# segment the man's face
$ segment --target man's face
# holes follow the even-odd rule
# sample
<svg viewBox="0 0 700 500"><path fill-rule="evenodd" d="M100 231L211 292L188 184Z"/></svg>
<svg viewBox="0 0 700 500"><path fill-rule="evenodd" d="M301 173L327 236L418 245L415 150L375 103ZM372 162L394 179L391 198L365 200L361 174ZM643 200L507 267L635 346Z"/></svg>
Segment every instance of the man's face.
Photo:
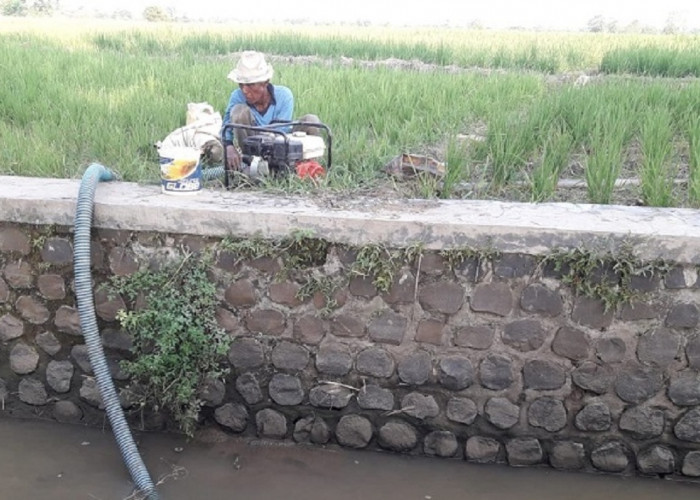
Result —
<svg viewBox="0 0 700 500"><path fill-rule="evenodd" d="M257 83L243 84L242 82L239 86L245 97L248 104L252 105L263 104L267 95L267 82L259 82Z"/></svg>

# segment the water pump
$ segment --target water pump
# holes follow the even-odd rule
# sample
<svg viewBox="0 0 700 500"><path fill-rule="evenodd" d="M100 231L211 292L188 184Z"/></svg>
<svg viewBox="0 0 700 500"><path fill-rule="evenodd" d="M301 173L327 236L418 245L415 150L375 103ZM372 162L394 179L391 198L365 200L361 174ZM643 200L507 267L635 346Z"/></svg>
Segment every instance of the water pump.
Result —
<svg viewBox="0 0 700 500"><path fill-rule="evenodd" d="M331 165L332 147L332 138L329 127L321 123L299 122L283 122L261 127L233 124L226 125L222 131L222 138L227 129L245 129L253 133L246 137L240 145L241 163L240 172L252 179L258 179L265 176L287 175L291 173L302 175L323 169L320 162L325 163L325 170L329 169ZM325 132L325 141L323 136L299 131L287 132L286 130L303 127L309 129L318 128ZM232 172L227 171L225 187L229 187L229 177ZM226 153L224 155L224 165L227 165Z"/></svg>

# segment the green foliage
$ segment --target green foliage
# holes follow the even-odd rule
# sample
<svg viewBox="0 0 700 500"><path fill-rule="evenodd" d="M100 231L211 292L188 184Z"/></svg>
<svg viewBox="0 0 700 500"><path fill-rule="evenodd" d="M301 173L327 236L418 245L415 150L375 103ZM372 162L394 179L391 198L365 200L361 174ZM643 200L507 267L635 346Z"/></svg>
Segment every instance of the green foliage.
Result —
<svg viewBox="0 0 700 500"><path fill-rule="evenodd" d="M672 142L674 135L672 124L672 115L665 109L656 109L652 108L648 112L642 124L641 135L641 141L643 158L641 171L642 189L642 196L645 204L651 206L664 207L673 206L673 191L676 172L670 163L673 146Z"/></svg>
<svg viewBox="0 0 700 500"><path fill-rule="evenodd" d="M691 205L700 208L700 121L694 119L688 127L689 157L690 155L689 174L689 183L688 187L689 199Z"/></svg>
<svg viewBox="0 0 700 500"><path fill-rule="evenodd" d="M343 286L348 281L344 278L335 278L328 276L310 276L297 293L297 298L302 301L312 297L318 293L322 295L324 300L324 304L319 313L321 317L326 317L330 315L332 311L338 307L338 303L334 296L335 292Z"/></svg>
<svg viewBox="0 0 700 500"><path fill-rule="evenodd" d="M249 239L245 238L237 239L226 238L219 244L219 249L230 252L236 256L236 263L245 260L252 260L265 257L275 258L280 257L283 263L283 274L315 266L321 265L325 262L329 245L328 241L314 236L313 232L308 230L295 229L290 232L289 236L278 240L267 240L257 236Z"/></svg>
<svg viewBox="0 0 700 500"><path fill-rule="evenodd" d="M264 31L254 26L232 31L213 27L204 29L182 24L175 29L168 25L97 33L76 31L60 36L25 32L0 33L0 59L7 68L0 91L0 170L2 174L78 178L89 163L99 162L119 172L124 181L159 182L159 172L153 143L184 124L186 102L206 100L222 112L233 87L224 79L232 64L232 52L253 46L274 56L299 55L320 56L297 63L287 58L274 60L276 82L295 89L296 115L315 112L333 131L333 167L323 182L269 182L248 189L279 190L286 194L361 190L382 180L382 168L388 160L403 152L429 153L448 166L444 180L420 176L410 193L424 197L478 197L484 190L461 190L462 181L494 188L487 195L525 201L551 198L556 156L579 162L576 156L585 150L594 179L589 202L604 203L609 197L605 191L616 177L611 156L625 154L630 134L637 134L645 109L651 105L669 113L676 124L683 113L698 116L700 82L608 77L578 88L561 78L547 76L548 68L587 70L597 67L603 53L616 46L632 51L637 47L655 46L694 58L700 47L696 36L616 37L605 34L537 34L450 30L335 30L278 28ZM485 132L486 140L461 148L454 139L477 128ZM673 137L674 157L684 158L685 138ZM388 57L406 60L409 68L385 66ZM616 145L607 130L624 130L622 143ZM508 67L508 71L483 73L470 67ZM349 64L340 61L341 56L378 62ZM680 194L676 203L692 202L697 196ZM535 190L517 189L526 178ZM629 166L634 176L642 167L638 163ZM566 136L571 136L571 150L565 152ZM449 69L425 64L455 65Z"/></svg>
<svg viewBox="0 0 700 500"><path fill-rule="evenodd" d="M167 411L179 425L184 433L191 435L195 427L202 403L199 392L207 381L224 377L227 372L220 362L228 351L231 339L217 324L215 314L217 302L216 287L207 274L211 259L206 256L189 254L177 263L166 264L158 271L143 270L129 276L113 277L111 290L134 302L138 296L144 298L145 306L128 311L121 311L117 317L133 339L133 360L123 362L123 368L131 378L130 391L140 405Z"/></svg>
<svg viewBox="0 0 700 500"><path fill-rule="evenodd" d="M584 248L576 248L568 250L556 250L542 259L544 265L553 264L554 270L562 274L561 279L563 283L571 287L575 295L585 296L591 298L601 300L604 304L605 311L615 309L618 305L627 303L640 297L641 293L631 287L632 277L641 276L648 278L665 274L669 269L668 264L660 260L649 262L642 262L634 254L631 248L626 245L615 253L600 253Z"/></svg>
<svg viewBox="0 0 700 500"><path fill-rule="evenodd" d="M351 274L359 276L372 278L372 284L381 292L388 292L393 283L395 273L404 263L413 264L417 264L423 253L422 243L417 243L404 248L391 250L380 244L369 244L359 248L355 261L350 270Z"/></svg>
<svg viewBox="0 0 700 500"><path fill-rule="evenodd" d="M573 142L572 135L558 127L552 127L545 141L541 157L541 163L534 171L531 179L532 201L537 202L542 202L551 198L555 192L560 177L562 172L567 166Z"/></svg>
<svg viewBox="0 0 700 500"><path fill-rule="evenodd" d="M626 73L642 75L680 78L692 76L696 77L700 76L700 60L697 56L697 52L682 50L677 47L664 47L649 45L613 49L606 53L600 64L600 70L605 73ZM685 38L678 38L682 48ZM688 48L692 47L692 39Z"/></svg>

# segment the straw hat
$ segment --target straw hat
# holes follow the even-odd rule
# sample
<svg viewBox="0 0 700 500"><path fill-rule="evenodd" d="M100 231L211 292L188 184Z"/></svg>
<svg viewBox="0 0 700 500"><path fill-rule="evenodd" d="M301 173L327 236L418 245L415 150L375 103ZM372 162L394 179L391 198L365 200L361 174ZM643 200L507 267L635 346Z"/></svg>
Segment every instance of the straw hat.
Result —
<svg viewBox="0 0 700 500"><path fill-rule="evenodd" d="M271 65L267 63L263 54L256 51L243 51L241 55L236 67L227 75L229 79L237 83L246 84L269 81L273 75L273 69Z"/></svg>

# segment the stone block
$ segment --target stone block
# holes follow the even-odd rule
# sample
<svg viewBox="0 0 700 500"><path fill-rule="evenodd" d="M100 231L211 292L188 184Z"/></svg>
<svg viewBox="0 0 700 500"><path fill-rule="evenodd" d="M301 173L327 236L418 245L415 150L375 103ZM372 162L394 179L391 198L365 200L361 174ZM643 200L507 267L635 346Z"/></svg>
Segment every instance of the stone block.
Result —
<svg viewBox="0 0 700 500"><path fill-rule="evenodd" d="M62 300L66 295L66 286L63 276L56 274L43 274L38 277L37 284L40 293L46 300Z"/></svg>
<svg viewBox="0 0 700 500"><path fill-rule="evenodd" d="M629 466L628 450L623 443L616 441L609 441L595 448L591 453L591 462L595 468L604 472L622 472Z"/></svg>
<svg viewBox="0 0 700 500"><path fill-rule="evenodd" d="M700 317L700 311L696 304L678 304L671 308L665 320L665 325L670 328L690 329L694 328L698 325Z"/></svg>
<svg viewBox="0 0 700 500"><path fill-rule="evenodd" d="M508 279L524 277L532 274L535 270L537 266L537 262L536 258L530 255L515 253L504 254L494 262L494 274L499 277Z"/></svg>
<svg viewBox="0 0 700 500"><path fill-rule="evenodd" d="M10 352L9 360L10 362L10 368L15 374L24 375L32 373L37 369L39 361L39 354L34 347L20 341L13 346Z"/></svg>
<svg viewBox="0 0 700 500"><path fill-rule="evenodd" d="M263 400L263 395L258 381L255 375L251 373L244 373L236 378L235 385L237 391L243 398L247 404L252 405L259 403Z"/></svg>
<svg viewBox="0 0 700 500"><path fill-rule="evenodd" d="M681 440L696 443L700 443L700 408L695 408L688 411L684 414L681 417L675 425L673 430L676 437Z"/></svg>
<svg viewBox="0 0 700 500"><path fill-rule="evenodd" d="M443 281L426 285L420 287L419 295L418 299L422 307L427 311L448 314L453 314L459 311L463 305L464 297L464 290L462 286L454 282Z"/></svg>
<svg viewBox="0 0 700 500"><path fill-rule="evenodd" d="M355 316L341 314L332 319L331 326L331 333L338 337L352 337L356 338L365 336L365 322Z"/></svg>
<svg viewBox="0 0 700 500"><path fill-rule="evenodd" d="M528 409L528 422L531 426L545 429L549 432L555 432L564 428L567 423L567 411L562 402L552 397L543 397L533 400Z"/></svg>
<svg viewBox="0 0 700 500"><path fill-rule="evenodd" d="M267 438L281 439L285 437L287 433L287 418L281 413L269 407L258 412L255 417L257 433L258 437Z"/></svg>
<svg viewBox="0 0 700 500"><path fill-rule="evenodd" d="M663 433L665 425L665 419L664 412L657 408L649 407L635 406L625 410L620 417L619 426L620 430L630 433L635 439L651 439L659 436Z"/></svg>
<svg viewBox="0 0 700 500"><path fill-rule="evenodd" d="M273 348L271 357L273 365L278 369L283 370L300 371L305 369L309 362L310 355L308 350L301 346L290 342L282 342Z"/></svg>
<svg viewBox="0 0 700 500"><path fill-rule="evenodd" d="M283 282L279 283L275 282L275 283L270 284L268 291L269 295L271 301L288 307L296 307L303 303L298 297L300 287L297 283L289 282Z"/></svg>
<svg viewBox="0 0 700 500"><path fill-rule="evenodd" d="M495 334L494 328L486 325L471 325L459 328L455 333L454 338L454 344L459 347L465 347L477 350L485 350L490 348L493 343Z"/></svg>
<svg viewBox="0 0 700 500"><path fill-rule="evenodd" d="M327 383L313 387L310 391L309 396L309 400L312 406L331 410L334 409L341 409L347 407L353 395L349 388L338 385Z"/></svg>
<svg viewBox="0 0 700 500"><path fill-rule="evenodd" d="M35 341L37 345L45 352L51 356L57 354L61 349L61 344L54 334L50 332L43 332L36 336Z"/></svg>
<svg viewBox="0 0 700 500"><path fill-rule="evenodd" d="M661 367L667 367L678 357L681 344L681 336L676 332L663 328L659 328L644 333L639 338L637 348L637 358L643 363L649 363L657 365Z"/></svg>
<svg viewBox="0 0 700 500"><path fill-rule="evenodd" d="M348 289L351 294L355 296L370 299L374 297L378 294L378 290L374 284L372 276L354 276L349 280Z"/></svg>
<svg viewBox="0 0 700 500"><path fill-rule="evenodd" d="M336 427L336 439L342 446L359 449L364 448L368 445L373 435L373 430L371 422L366 418L359 415L352 414L341 417Z"/></svg>
<svg viewBox="0 0 700 500"><path fill-rule="evenodd" d="M316 367L319 372L330 375L339 376L343 376L350 372L353 362L353 358L348 347L341 344L328 344L320 348L316 356Z"/></svg>
<svg viewBox="0 0 700 500"><path fill-rule="evenodd" d="M583 468L585 464L585 449L582 443L570 441L558 441L553 444L549 455L550 465L555 468L561 470L579 470Z"/></svg>
<svg viewBox="0 0 700 500"><path fill-rule="evenodd" d="M668 396L677 406L695 406L700 405L700 373L693 371L685 371L675 374L671 380L668 389Z"/></svg>
<svg viewBox="0 0 700 500"><path fill-rule="evenodd" d="M440 409L433 396L421 394L416 392L413 392L405 395L401 402L401 409L405 414L418 419L423 420L436 417L439 415Z"/></svg>
<svg viewBox="0 0 700 500"><path fill-rule="evenodd" d="M527 362L523 367L523 384L526 389L545 390L555 390L563 387L566 382L566 369L557 363L545 360L533 360Z"/></svg>
<svg viewBox="0 0 700 500"><path fill-rule="evenodd" d="M243 279L235 282L228 286L224 293L224 299L228 305L234 308L244 308L251 307L256 304L257 300L256 290L251 281Z"/></svg>
<svg viewBox="0 0 700 500"><path fill-rule="evenodd" d="M501 448L501 443L492 438L480 436L472 436L467 439L465 450L465 454L468 461L479 463L497 463Z"/></svg>
<svg viewBox="0 0 700 500"><path fill-rule="evenodd" d="M508 464L514 467L535 465L542 462L543 458L543 451L539 441L534 438L516 438L506 441L506 452Z"/></svg>
<svg viewBox="0 0 700 500"><path fill-rule="evenodd" d="M599 432L609 430L612 424L612 418L610 408L603 402L599 401L586 404L576 415L575 420L576 429L586 432Z"/></svg>
<svg viewBox="0 0 700 500"><path fill-rule="evenodd" d="M70 392L71 382L74 372L74 365L69 361L59 361L53 360L48 363L46 370L46 374L47 384L55 391L59 393L65 393Z"/></svg>
<svg viewBox="0 0 700 500"><path fill-rule="evenodd" d="M449 420L470 426L475 421L478 414L478 409L476 404L472 399L463 397L453 397L448 400L446 411L446 415Z"/></svg>
<svg viewBox="0 0 700 500"><path fill-rule="evenodd" d="M417 431L409 424L402 421L389 421L380 427L378 433L378 442L379 446L390 451L402 453L410 451L416 447L418 440Z"/></svg>
<svg viewBox="0 0 700 500"><path fill-rule="evenodd" d="M533 284L528 286L522 291L520 299L520 306L526 312L538 314L549 317L559 316L562 312L563 308L563 302L560 295L557 291L551 290L545 286L540 284Z"/></svg>
<svg viewBox="0 0 700 500"><path fill-rule="evenodd" d="M278 404L282 406L292 406L300 404L303 400L305 395L305 391L299 378L288 374L277 373L272 376L268 386L268 391L271 398Z"/></svg>
<svg viewBox="0 0 700 500"><path fill-rule="evenodd" d="M459 447L456 436L452 432L446 431L432 431L427 434L424 439L423 448L424 454L430 456L444 457L446 458L455 456Z"/></svg>
<svg viewBox="0 0 700 500"><path fill-rule="evenodd" d="M451 390L459 391L471 386L474 380L474 369L469 358L455 355L442 357L438 363L438 379L441 385Z"/></svg>
<svg viewBox="0 0 700 500"><path fill-rule="evenodd" d="M637 460L637 465L639 470L644 474L669 474L674 472L675 466L675 458L673 452L668 447L660 445L653 445L648 448L638 453Z"/></svg>
<svg viewBox="0 0 700 500"><path fill-rule="evenodd" d="M131 250L121 247L116 247L111 250L108 257L109 267L112 273L117 276L126 276L132 274L139 270L139 265L137 257ZM64 260L67 259L66 249L64 249L62 253L53 257ZM72 251L70 257L72 261ZM69 263L69 261L63 263Z"/></svg>
<svg viewBox="0 0 700 500"><path fill-rule="evenodd" d="M501 390L506 389L512 385L514 381L512 358L504 355L495 354L491 354L482 360L479 369L479 377L482 385L488 389L497 390Z"/></svg>
<svg viewBox="0 0 700 500"><path fill-rule="evenodd" d="M518 423L520 416L520 407L507 399L502 397L495 397L488 400L484 407L484 415L488 421L498 428L501 429L508 429L514 426Z"/></svg>
<svg viewBox="0 0 700 500"><path fill-rule="evenodd" d="M552 343L552 350L559 355L574 360L583 360L589 357L591 348L590 343L590 338L588 334L580 329L566 326L559 328Z"/></svg>
<svg viewBox="0 0 700 500"><path fill-rule="evenodd" d="M410 385L422 385L428 381L433 371L432 366L432 357L428 352L420 350L408 354L401 358L398 363L398 374L401 381Z"/></svg>
<svg viewBox="0 0 700 500"><path fill-rule="evenodd" d="M286 324L286 317L282 312L272 309L263 309L259 310L251 311L246 318L246 326L251 333L260 333L264 335L279 336L283 334Z"/></svg>
<svg viewBox="0 0 700 500"><path fill-rule="evenodd" d="M9 313L5 313L0 319L0 342L7 342L20 337L24 334L24 322Z"/></svg>
<svg viewBox="0 0 700 500"><path fill-rule="evenodd" d="M36 378L32 377L25 377L20 380L18 388L18 396L21 402L34 406L41 406L46 405L48 401L48 397L46 389L42 382Z"/></svg>
<svg viewBox="0 0 700 500"><path fill-rule="evenodd" d="M520 319L507 324L504 329L502 336L503 342L508 346L523 352L533 351L539 349L544 343L547 337L547 330L540 321L532 319Z"/></svg>
<svg viewBox="0 0 700 500"><path fill-rule="evenodd" d="M231 344L228 355L229 362L238 370L245 370L258 367L263 365L265 361L265 356L264 349L261 343L254 339L250 338L235 338Z"/></svg>
<svg viewBox="0 0 700 500"><path fill-rule="evenodd" d="M356 363L356 367L357 371L363 374L379 378L387 378L393 375L396 364L391 354L379 347L369 347L360 352L357 356Z"/></svg>
<svg viewBox="0 0 700 500"><path fill-rule="evenodd" d="M0 252L6 253L10 253L14 252L24 256L28 255L31 251L31 242L29 236L23 231L17 228L11 227L0 228Z"/></svg>
<svg viewBox="0 0 700 500"><path fill-rule="evenodd" d="M584 296L581 296L576 298L571 316L572 320L582 325L597 329L603 329L607 328L611 325L614 311L610 309L606 311L604 302L602 300L589 298Z"/></svg>
<svg viewBox="0 0 700 500"><path fill-rule="evenodd" d="M311 415L298 420L295 424L293 434L293 439L297 442L309 442L322 445L327 443L330 439L330 430L325 422L322 418Z"/></svg>
<svg viewBox="0 0 700 500"><path fill-rule="evenodd" d="M401 344L405 335L407 326L407 319L403 316L390 310L385 310L380 313L371 320L368 327L368 332L371 339L375 342L385 343L395 345Z"/></svg>
<svg viewBox="0 0 700 500"><path fill-rule="evenodd" d="M513 308L514 297L511 289L509 285L505 283L496 282L494 283L483 283L475 286L470 301L470 306L473 311L489 313L499 316L505 316L509 315Z"/></svg>
<svg viewBox="0 0 700 500"><path fill-rule="evenodd" d="M445 324L443 321L431 319L424 319L419 322L416 330L415 341L418 342L441 346L443 343Z"/></svg>
<svg viewBox="0 0 700 500"><path fill-rule="evenodd" d="M615 391L622 400L629 403L638 404L643 402L651 398L661 390L663 386L663 375L658 368L651 366L646 366L629 364L618 372L615 382Z"/></svg>
<svg viewBox="0 0 700 500"><path fill-rule="evenodd" d="M80 324L80 319L79 314L76 308L64 305L63 305L55 312L54 319L54 324L59 332L67 333L67 334L75 336L82 336L82 332Z"/></svg>
<svg viewBox="0 0 700 500"><path fill-rule="evenodd" d="M25 261L18 262L10 262L6 264L3 272L6 281L12 289L26 289L32 287L34 278L34 271L31 265Z"/></svg>
<svg viewBox="0 0 700 500"><path fill-rule="evenodd" d="M604 363L616 363L621 361L625 358L626 348L624 341L620 338L615 337L613 338L602 338L597 341L595 346L596 356L601 361Z"/></svg>
<svg viewBox="0 0 700 500"><path fill-rule="evenodd" d="M388 389L385 389L376 385L369 384L363 386L359 392L357 398L358 405L361 409L391 411L394 407L394 396L392 391Z"/></svg>
<svg viewBox="0 0 700 500"><path fill-rule="evenodd" d="M314 316L307 315L300 318L294 323L293 330L293 335L295 339L305 344L314 345L319 345L325 336L326 330L325 332L326 325L324 321Z"/></svg>

